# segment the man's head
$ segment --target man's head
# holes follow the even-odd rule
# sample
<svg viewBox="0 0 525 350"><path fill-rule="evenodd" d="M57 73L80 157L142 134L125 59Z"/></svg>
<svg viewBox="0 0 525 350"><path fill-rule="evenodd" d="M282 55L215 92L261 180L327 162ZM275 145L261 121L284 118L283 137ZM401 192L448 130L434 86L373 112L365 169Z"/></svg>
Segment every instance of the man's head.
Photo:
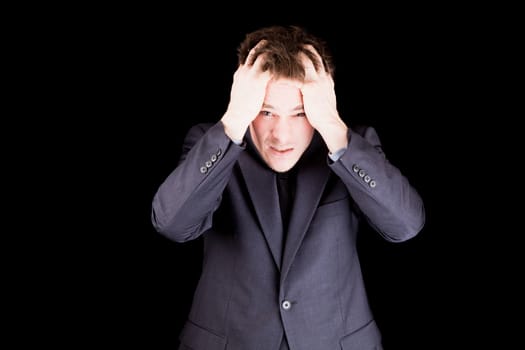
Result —
<svg viewBox="0 0 525 350"><path fill-rule="evenodd" d="M259 55L264 55L263 71L269 71L273 76L267 86L265 98L262 108L259 114L250 125L250 133L255 146L263 159L269 167L278 172L284 172L289 170L296 164L311 142L314 131L305 114L302 94L300 89L305 77L305 70L304 61L306 56L312 62L316 70L323 69L333 75L334 68L332 60L323 41L309 34L301 28L292 26L288 27L275 26L258 30L248 34L239 47L238 54L240 64L252 64ZM257 48L251 58L252 62L246 62L250 50L257 45ZM318 53L322 61L311 51L312 48Z"/></svg>

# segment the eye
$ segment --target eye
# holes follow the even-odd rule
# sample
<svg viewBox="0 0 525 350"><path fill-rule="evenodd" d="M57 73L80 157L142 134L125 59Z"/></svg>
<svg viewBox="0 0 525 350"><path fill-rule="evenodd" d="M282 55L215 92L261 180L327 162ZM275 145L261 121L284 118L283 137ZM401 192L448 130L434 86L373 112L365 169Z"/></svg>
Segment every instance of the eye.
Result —
<svg viewBox="0 0 525 350"><path fill-rule="evenodd" d="M274 115L270 112L268 111L264 111L264 110L259 113L264 117L271 117Z"/></svg>
<svg viewBox="0 0 525 350"><path fill-rule="evenodd" d="M302 112L298 113L297 112L296 117L306 117L306 113Z"/></svg>

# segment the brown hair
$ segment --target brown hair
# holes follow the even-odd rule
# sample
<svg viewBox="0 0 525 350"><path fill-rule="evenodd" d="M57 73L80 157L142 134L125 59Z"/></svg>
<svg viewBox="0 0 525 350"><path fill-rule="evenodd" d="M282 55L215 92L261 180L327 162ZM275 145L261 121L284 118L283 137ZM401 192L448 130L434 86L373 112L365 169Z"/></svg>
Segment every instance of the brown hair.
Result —
<svg viewBox="0 0 525 350"><path fill-rule="evenodd" d="M301 52L308 56L318 71L321 67L321 64L311 51L306 48L306 45L310 45L315 49L322 59L322 64L327 72L333 76L334 72L334 66L331 55L327 47L325 42L321 39L307 32L304 28L296 26L271 26L262 28L247 34L238 49L238 54L239 64L244 64L251 49L262 40L266 42L256 50L253 56L253 62L246 62L251 65L260 54L265 53L267 57L263 66L263 71L267 70L279 76L299 80L303 80L305 75L304 68L299 56Z"/></svg>

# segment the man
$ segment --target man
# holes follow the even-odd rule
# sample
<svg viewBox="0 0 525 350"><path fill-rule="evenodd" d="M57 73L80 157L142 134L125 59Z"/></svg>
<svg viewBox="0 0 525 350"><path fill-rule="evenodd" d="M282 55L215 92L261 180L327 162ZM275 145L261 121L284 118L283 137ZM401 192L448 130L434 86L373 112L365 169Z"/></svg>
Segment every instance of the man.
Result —
<svg viewBox="0 0 525 350"><path fill-rule="evenodd" d="M183 242L203 236L204 246L202 274L195 292L191 311L180 337L180 349L210 350L219 349L290 349L294 350L381 349L381 336L370 309L356 250L356 240L360 218L365 218L387 241L400 242L415 236L424 225L424 208L420 196L398 169L385 158L378 136L372 127L350 130L337 113L333 76L333 62L324 43L301 28L273 26L249 33L239 47L239 66L234 75L229 104L221 120L213 125L197 125L188 132L179 164L160 186L153 200L152 221L157 230L174 241Z"/></svg>

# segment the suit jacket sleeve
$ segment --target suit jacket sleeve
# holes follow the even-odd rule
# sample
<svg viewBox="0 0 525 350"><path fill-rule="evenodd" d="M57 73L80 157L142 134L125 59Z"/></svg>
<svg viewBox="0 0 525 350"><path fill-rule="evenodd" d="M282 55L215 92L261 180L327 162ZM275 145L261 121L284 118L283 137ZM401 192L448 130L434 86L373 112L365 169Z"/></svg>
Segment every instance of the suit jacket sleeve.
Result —
<svg viewBox="0 0 525 350"><path fill-rule="evenodd" d="M222 194L230 178L233 167L240 154L244 149L244 145L236 145L225 135L222 122L212 125L197 125L190 129L184 141L183 150L180 161L174 170L159 187L153 199L152 208L152 223L158 232L177 242L182 242L194 239L212 226L212 214L219 206Z"/></svg>
<svg viewBox="0 0 525 350"><path fill-rule="evenodd" d="M404 241L416 235L423 227L425 220L425 212L422 199L403 174L387 160L382 150L379 138L374 128L370 127L366 127L349 132L349 142L346 152L335 162L329 162L329 166L342 179L359 210L363 213L369 224L387 240L393 242Z"/></svg>

